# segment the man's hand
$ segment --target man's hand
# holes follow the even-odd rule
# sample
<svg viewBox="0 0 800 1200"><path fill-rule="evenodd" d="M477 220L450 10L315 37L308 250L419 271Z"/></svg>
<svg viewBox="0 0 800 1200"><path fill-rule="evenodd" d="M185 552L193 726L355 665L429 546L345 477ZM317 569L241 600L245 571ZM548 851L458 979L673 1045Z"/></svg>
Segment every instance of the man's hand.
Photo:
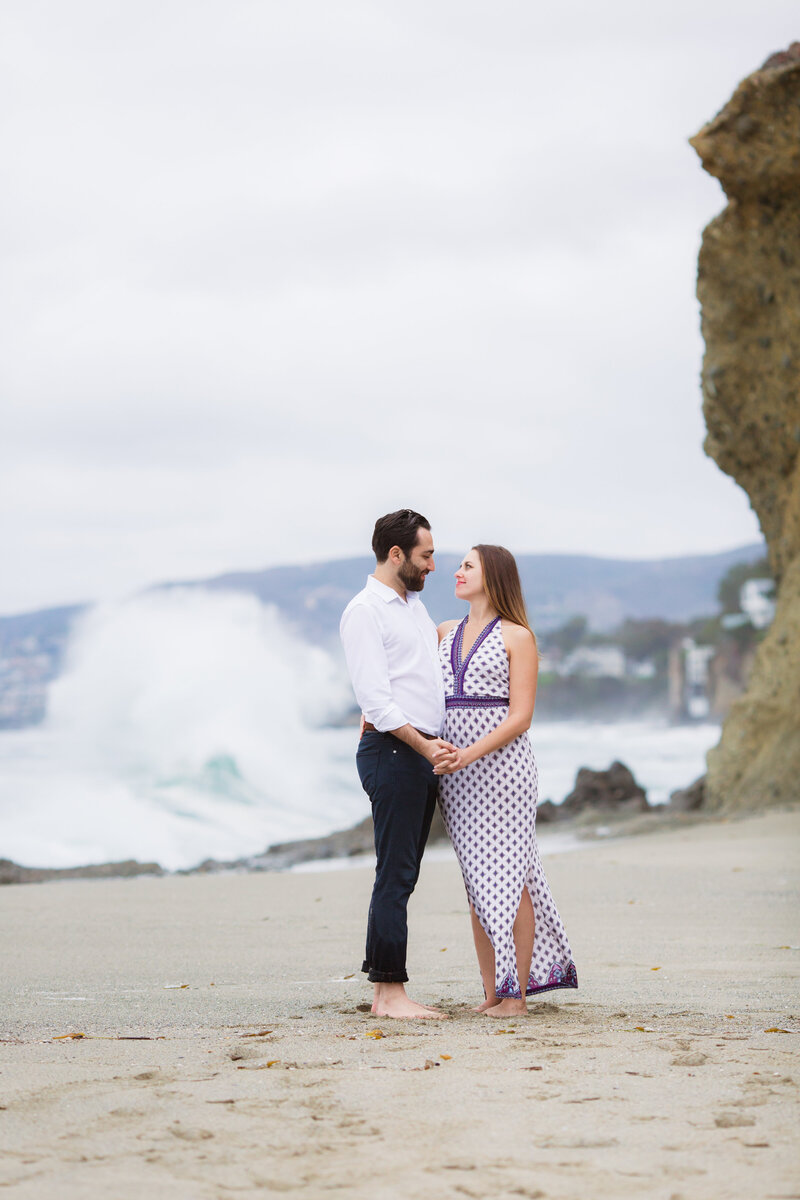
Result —
<svg viewBox="0 0 800 1200"><path fill-rule="evenodd" d="M438 761L438 757L444 752L456 749L451 744L440 738L429 738L421 733L414 726L406 725L390 731L394 737L408 745L433 765Z"/></svg>
<svg viewBox="0 0 800 1200"><path fill-rule="evenodd" d="M434 767L437 774L436 768L439 762L447 760L451 754L457 753L456 748L451 744L440 738L436 738L426 742L422 751L423 755Z"/></svg>
<svg viewBox="0 0 800 1200"><path fill-rule="evenodd" d="M434 761L434 775L440 775L449 774L461 769L468 764L465 759L464 750L453 746L448 746L448 748L439 752Z"/></svg>

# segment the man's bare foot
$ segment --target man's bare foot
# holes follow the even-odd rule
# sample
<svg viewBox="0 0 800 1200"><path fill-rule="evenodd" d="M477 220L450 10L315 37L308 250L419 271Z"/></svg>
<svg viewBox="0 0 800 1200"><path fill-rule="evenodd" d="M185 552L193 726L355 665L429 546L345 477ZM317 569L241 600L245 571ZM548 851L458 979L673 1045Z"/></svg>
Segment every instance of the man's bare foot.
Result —
<svg viewBox="0 0 800 1200"><path fill-rule="evenodd" d="M485 1009L483 1014L492 1017L497 1018L527 1015L527 1006L524 998L512 998L506 997L494 1005Z"/></svg>
<svg viewBox="0 0 800 1200"><path fill-rule="evenodd" d="M418 1004L406 996L405 999L381 1005L373 1004L372 1009L373 1014L394 1019L447 1019L447 1014L437 1010Z"/></svg>
<svg viewBox="0 0 800 1200"><path fill-rule="evenodd" d="M494 996L487 999L472 1010L478 1013L484 1013L489 1009L495 1007L501 1003L500 998Z"/></svg>
<svg viewBox="0 0 800 1200"><path fill-rule="evenodd" d="M407 996L403 983L375 984L375 993L371 1011L374 1015L389 1017L395 1019L446 1019L447 1015L439 1010L413 1001Z"/></svg>
<svg viewBox="0 0 800 1200"><path fill-rule="evenodd" d="M412 1001L404 993L404 999L418 1008L424 1009L431 1013L437 1013L441 1011L433 1006L432 1006ZM371 1010L374 1014L377 1011L376 1006L382 1003L387 1003L384 1001L378 1001L376 998L373 1002Z"/></svg>

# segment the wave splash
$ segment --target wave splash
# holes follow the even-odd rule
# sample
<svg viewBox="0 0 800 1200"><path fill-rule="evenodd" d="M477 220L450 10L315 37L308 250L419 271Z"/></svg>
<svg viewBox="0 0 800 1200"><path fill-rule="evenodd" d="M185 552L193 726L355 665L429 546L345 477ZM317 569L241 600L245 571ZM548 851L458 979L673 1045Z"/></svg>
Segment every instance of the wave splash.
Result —
<svg viewBox="0 0 800 1200"><path fill-rule="evenodd" d="M172 589L93 609L73 632L64 673L52 686L45 726L27 733L27 754L18 754L25 738L18 734L13 766L0 793L5 855L37 865L61 865L131 857L154 859L171 868L186 867L206 857L226 858L258 852L271 842L322 833L362 815L363 803L352 783L353 766L332 759L323 723L344 710L349 700L343 677L330 655L294 636L275 611L246 595ZM27 803L14 807L9 785L19 800L21 788Z"/></svg>

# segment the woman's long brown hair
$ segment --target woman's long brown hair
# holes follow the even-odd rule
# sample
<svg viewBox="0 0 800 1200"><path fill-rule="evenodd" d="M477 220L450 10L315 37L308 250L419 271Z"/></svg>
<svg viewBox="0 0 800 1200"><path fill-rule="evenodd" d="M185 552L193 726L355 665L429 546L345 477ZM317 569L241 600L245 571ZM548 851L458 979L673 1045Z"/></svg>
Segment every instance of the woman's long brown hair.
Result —
<svg viewBox="0 0 800 1200"><path fill-rule="evenodd" d="M534 635L528 617L517 565L514 556L503 546L484 544L478 544L473 547L480 557L483 574L483 585L488 599L500 617L527 629Z"/></svg>

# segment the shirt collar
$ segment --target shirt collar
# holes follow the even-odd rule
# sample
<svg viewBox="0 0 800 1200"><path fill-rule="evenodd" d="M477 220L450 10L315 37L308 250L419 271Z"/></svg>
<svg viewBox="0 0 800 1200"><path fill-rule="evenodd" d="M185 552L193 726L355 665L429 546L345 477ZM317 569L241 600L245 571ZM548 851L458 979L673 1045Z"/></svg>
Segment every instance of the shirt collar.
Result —
<svg viewBox="0 0 800 1200"><path fill-rule="evenodd" d="M376 579L373 575L369 575L367 579L367 589L379 595L387 604L394 600L404 603L403 599L396 590ZM407 592L406 596L407 602L412 604L420 599L417 594Z"/></svg>

